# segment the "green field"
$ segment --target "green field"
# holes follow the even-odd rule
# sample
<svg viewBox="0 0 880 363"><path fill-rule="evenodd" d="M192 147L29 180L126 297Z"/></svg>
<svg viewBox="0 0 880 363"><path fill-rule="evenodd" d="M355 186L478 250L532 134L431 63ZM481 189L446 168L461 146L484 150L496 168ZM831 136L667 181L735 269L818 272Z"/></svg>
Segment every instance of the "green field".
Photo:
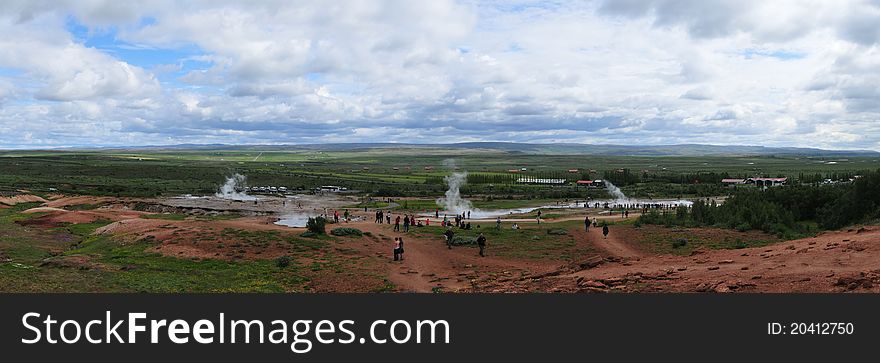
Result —
<svg viewBox="0 0 880 363"><path fill-rule="evenodd" d="M463 189L463 193L505 199L604 197L604 191L574 187L573 182L580 179L604 179L613 181L634 198L724 195L727 191L718 182L722 177L787 176L794 182L813 182L820 178L841 178L880 168L880 161L873 157L850 157L844 158L793 156L609 156L532 154L486 149L455 149L420 148L416 149L374 149L338 151L177 150L122 151L0 151L0 190L28 189L41 194L56 190L66 193L120 196L147 196L214 193L227 175L234 173L246 174L250 185L272 185L304 190L323 185L339 185L374 196L403 196L437 198L446 189L443 178L453 170L444 166L445 161L453 159L457 167L470 173L469 182ZM569 185L559 186L524 185L515 183L515 179L524 176L568 179ZM507 170L522 168L528 171L512 174ZM404 208L419 209L427 205L414 204ZM578 169L577 173L569 173L568 169ZM494 204L486 202L485 209Z"/></svg>

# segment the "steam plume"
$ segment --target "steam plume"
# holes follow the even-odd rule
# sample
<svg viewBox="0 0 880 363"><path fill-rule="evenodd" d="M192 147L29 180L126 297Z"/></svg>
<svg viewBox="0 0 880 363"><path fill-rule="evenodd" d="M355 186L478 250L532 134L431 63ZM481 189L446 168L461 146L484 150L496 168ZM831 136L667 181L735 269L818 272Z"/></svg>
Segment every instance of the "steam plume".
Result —
<svg viewBox="0 0 880 363"><path fill-rule="evenodd" d="M236 173L226 179L225 183L220 188L219 192L215 194L216 197L233 200L246 201L252 201L257 199L256 197L250 196L245 193L244 190L246 186L246 177Z"/></svg>
<svg viewBox="0 0 880 363"><path fill-rule="evenodd" d="M620 189L609 181L605 180L606 187L609 193L615 200L616 201L624 201L629 199L625 196L625 195Z"/></svg>

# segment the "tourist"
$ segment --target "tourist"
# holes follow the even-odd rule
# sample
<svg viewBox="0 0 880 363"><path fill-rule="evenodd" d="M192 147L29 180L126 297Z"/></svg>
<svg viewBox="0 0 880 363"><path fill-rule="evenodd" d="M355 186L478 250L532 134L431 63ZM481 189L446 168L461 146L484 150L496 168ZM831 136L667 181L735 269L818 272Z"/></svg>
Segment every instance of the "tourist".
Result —
<svg viewBox="0 0 880 363"><path fill-rule="evenodd" d="M477 243L479 248L479 256L481 257L485 257L484 252L484 251L486 244L486 237L482 234L484 233L480 233L477 239Z"/></svg>
<svg viewBox="0 0 880 363"><path fill-rule="evenodd" d="M607 224L603 224L603 229L602 229L604 237L605 238L607 238L607 236L609 233L609 228Z"/></svg>
<svg viewBox="0 0 880 363"><path fill-rule="evenodd" d="M408 215L407 214L404 218L403 222L404 230L405 233L409 231L410 221L410 216Z"/></svg>
<svg viewBox="0 0 880 363"><path fill-rule="evenodd" d="M450 226L443 235L446 237L446 242L448 249L452 249L452 244L454 236L454 232Z"/></svg>
<svg viewBox="0 0 880 363"><path fill-rule="evenodd" d="M393 252L393 261L398 261L400 258L400 242L398 237L394 237Z"/></svg>
<svg viewBox="0 0 880 363"><path fill-rule="evenodd" d="M399 258L402 262L404 259L404 242L402 237L398 237L398 252Z"/></svg>
<svg viewBox="0 0 880 363"><path fill-rule="evenodd" d="M589 218L589 216L586 216L584 221L585 225L585 231L588 232L589 232L589 229L591 222Z"/></svg>
<svg viewBox="0 0 880 363"><path fill-rule="evenodd" d="M502 226L501 224L502 224L500 216L496 218L496 230L501 230Z"/></svg>
<svg viewBox="0 0 880 363"><path fill-rule="evenodd" d="M395 220L394 227L393 231L398 232L400 231L400 227L401 219L399 215L398 215Z"/></svg>
<svg viewBox="0 0 880 363"><path fill-rule="evenodd" d="M467 214L467 219L471 219L471 211L468 211Z"/></svg>

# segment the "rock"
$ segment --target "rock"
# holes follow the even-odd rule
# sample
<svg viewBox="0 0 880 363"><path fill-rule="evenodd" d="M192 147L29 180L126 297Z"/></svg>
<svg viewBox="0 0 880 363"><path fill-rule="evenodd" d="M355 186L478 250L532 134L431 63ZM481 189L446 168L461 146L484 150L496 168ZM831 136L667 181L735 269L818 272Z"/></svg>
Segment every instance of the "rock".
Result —
<svg viewBox="0 0 880 363"><path fill-rule="evenodd" d="M727 285L722 283L722 284L717 285L714 289L715 292L718 293L727 293L731 292L731 290Z"/></svg>
<svg viewBox="0 0 880 363"><path fill-rule="evenodd" d="M593 256L585 260L578 263L578 268L581 270L593 268L603 263L605 259L600 256Z"/></svg>
<svg viewBox="0 0 880 363"><path fill-rule="evenodd" d="M719 264L730 264L734 262L733 260L727 259L728 260L723 260L719 261Z"/></svg>
<svg viewBox="0 0 880 363"><path fill-rule="evenodd" d="M579 288L580 287L587 288L602 289L606 289L609 287L603 283L599 281L593 280L585 280L578 283Z"/></svg>
<svg viewBox="0 0 880 363"><path fill-rule="evenodd" d="M857 234L861 234L862 233L867 232L867 229L863 227L859 228L856 232Z"/></svg>
<svg viewBox="0 0 880 363"><path fill-rule="evenodd" d="M785 248L788 250L794 250L797 248L793 245L790 245Z"/></svg>
<svg viewBox="0 0 880 363"><path fill-rule="evenodd" d="M677 271L685 271L689 268L686 266L681 267L677 268Z"/></svg>
<svg viewBox="0 0 880 363"><path fill-rule="evenodd" d="M719 270L721 268L718 266L712 266L707 268L711 271L715 270Z"/></svg>
<svg viewBox="0 0 880 363"><path fill-rule="evenodd" d="M617 286L622 284L626 281L622 278L616 277L606 279L602 280L598 280L598 281L603 283L608 286Z"/></svg>
<svg viewBox="0 0 880 363"><path fill-rule="evenodd" d="M749 267L747 266L742 266L744 267L740 267L742 268L740 269L744 271L749 269Z"/></svg>

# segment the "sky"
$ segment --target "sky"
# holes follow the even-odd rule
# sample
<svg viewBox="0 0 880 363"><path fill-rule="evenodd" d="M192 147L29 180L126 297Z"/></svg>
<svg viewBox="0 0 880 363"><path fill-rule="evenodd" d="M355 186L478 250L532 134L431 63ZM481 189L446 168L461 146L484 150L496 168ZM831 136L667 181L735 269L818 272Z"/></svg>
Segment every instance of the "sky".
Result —
<svg viewBox="0 0 880 363"><path fill-rule="evenodd" d="M769 0L467 1L438 0L228 1L3 0L0 4L0 149L191 144L301 144L355 142L434 143L485 141L643 145L698 143L880 150L880 0L822 1Z"/></svg>

